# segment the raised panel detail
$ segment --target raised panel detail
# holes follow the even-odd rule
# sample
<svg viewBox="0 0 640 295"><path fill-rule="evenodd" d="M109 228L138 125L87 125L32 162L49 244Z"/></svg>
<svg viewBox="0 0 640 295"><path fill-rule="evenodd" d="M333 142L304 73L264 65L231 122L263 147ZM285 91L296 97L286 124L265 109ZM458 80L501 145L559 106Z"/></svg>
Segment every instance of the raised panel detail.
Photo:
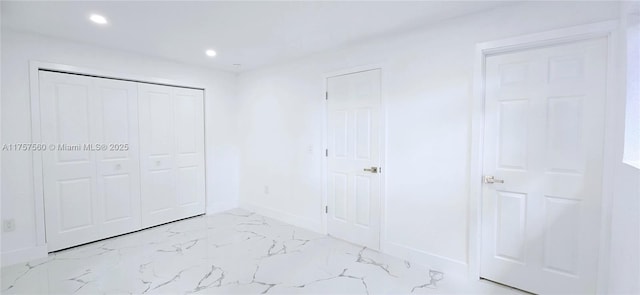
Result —
<svg viewBox="0 0 640 295"><path fill-rule="evenodd" d="M151 150L151 155L162 155L171 153L174 140L172 133L173 128L172 123L173 119L172 100L168 93L157 93L151 92L149 95L149 117L150 141L149 146Z"/></svg>
<svg viewBox="0 0 640 295"><path fill-rule="evenodd" d="M152 202L149 203L150 212L156 212L164 210L171 210L174 206L174 200L173 196L174 192L173 186L174 182L173 173L169 170L159 170L150 172L150 183L149 187L151 192L149 196L152 196Z"/></svg>
<svg viewBox="0 0 640 295"><path fill-rule="evenodd" d="M197 166L192 167L186 167L178 168L177 177L177 201L179 206L191 204L198 202L198 179L199 175Z"/></svg>
<svg viewBox="0 0 640 295"><path fill-rule="evenodd" d="M527 80L528 64L526 63L515 63L511 64L504 64L500 66L500 85L505 86L511 84L521 83Z"/></svg>
<svg viewBox="0 0 640 295"><path fill-rule="evenodd" d="M495 254L497 257L520 263L524 263L524 251L526 232L525 234L526 208L526 194L511 192L497 191L497 211L496 229Z"/></svg>
<svg viewBox="0 0 640 295"><path fill-rule="evenodd" d="M544 265L545 269L572 276L578 276L579 237L581 228L580 201L546 196L545 198Z"/></svg>
<svg viewBox="0 0 640 295"><path fill-rule="evenodd" d="M582 143L583 105L582 97L554 97L548 99L547 106L547 113L548 117L547 126L547 169L550 171L580 173L584 170L585 159L584 158L584 151Z"/></svg>
<svg viewBox="0 0 640 295"><path fill-rule="evenodd" d="M348 184L348 179L346 174L333 173L333 188L332 193L334 202L333 217L346 221L348 208L347 200Z"/></svg>
<svg viewBox="0 0 640 295"><path fill-rule="evenodd" d="M355 184L356 206L356 223L363 226L369 226L370 214L371 185L371 180L369 176L363 176L359 175L355 177Z"/></svg>
<svg viewBox="0 0 640 295"><path fill-rule="evenodd" d="M371 157L371 109L359 109L355 111L355 130L356 134L355 139L355 149L356 159L361 160L369 160Z"/></svg>
<svg viewBox="0 0 640 295"><path fill-rule="evenodd" d="M87 86L83 85L59 84L56 87L55 102L57 121L57 143L70 146L87 143L91 142L89 131L91 125L89 121L89 90ZM68 162L89 161L89 153L80 148L69 150L62 150L58 148L56 154L59 162Z"/></svg>
<svg viewBox="0 0 640 295"><path fill-rule="evenodd" d="M369 104L372 99L376 97L379 91L380 84L372 83L370 76L359 76L355 75L352 77L352 83L350 89L350 95L348 96L352 101L353 103L360 104L364 103ZM369 74L374 74L373 72Z"/></svg>
<svg viewBox="0 0 640 295"><path fill-rule="evenodd" d="M193 153L197 152L196 133L200 129L197 125L197 118L196 113L198 109L196 106L197 101L193 96L177 96L174 102L175 106L176 133L178 149L177 154Z"/></svg>
<svg viewBox="0 0 640 295"><path fill-rule="evenodd" d="M130 178L129 174L122 174L120 175L111 175L103 177L104 187L104 207L105 221L107 222L132 217L132 198Z"/></svg>
<svg viewBox="0 0 640 295"><path fill-rule="evenodd" d="M90 178L77 178L79 179L65 180L58 181L59 214L60 220L60 232L70 231L93 225L92 204L92 187Z"/></svg>
<svg viewBox="0 0 640 295"><path fill-rule="evenodd" d="M103 140L104 143L129 143L130 132L129 128L130 124L129 120L130 116L129 101L127 89L102 88L100 91L100 96L102 103L102 118ZM128 157L128 151L107 151L103 153L105 159L123 159Z"/></svg>
<svg viewBox="0 0 640 295"><path fill-rule="evenodd" d="M580 79L584 77L584 58L581 56L568 56L566 57L553 57L549 59L549 81L552 82L559 80L572 79Z"/></svg>
<svg viewBox="0 0 640 295"><path fill-rule="evenodd" d="M334 142L334 146L332 150L335 151L335 158L347 158L347 148L348 142L347 137L348 117L348 113L345 111L336 111L334 114L334 119L332 120L334 123L334 136L333 140Z"/></svg>
<svg viewBox="0 0 640 295"><path fill-rule="evenodd" d="M105 222L113 221L125 218L129 218L133 216L133 211L131 207L131 198L136 198L131 193L131 179L128 174L121 174L119 175L111 175L103 177L104 183L104 214Z"/></svg>
<svg viewBox="0 0 640 295"><path fill-rule="evenodd" d="M528 131L528 115L529 105L528 100L512 100L508 101L499 101L499 126L498 149L498 168L526 170L527 164L527 151L528 141L527 137Z"/></svg>

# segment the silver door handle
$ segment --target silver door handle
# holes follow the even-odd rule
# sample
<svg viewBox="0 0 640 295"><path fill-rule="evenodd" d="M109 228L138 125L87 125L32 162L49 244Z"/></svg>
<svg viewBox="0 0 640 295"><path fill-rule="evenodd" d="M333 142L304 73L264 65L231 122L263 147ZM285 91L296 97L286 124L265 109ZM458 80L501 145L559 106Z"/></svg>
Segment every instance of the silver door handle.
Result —
<svg viewBox="0 0 640 295"><path fill-rule="evenodd" d="M373 167L369 168L364 168L364 171L373 173L377 173L379 172L379 168L377 167Z"/></svg>
<svg viewBox="0 0 640 295"><path fill-rule="evenodd" d="M484 176L484 183L488 184L497 183L504 183L504 180L498 179L497 179L493 176Z"/></svg>

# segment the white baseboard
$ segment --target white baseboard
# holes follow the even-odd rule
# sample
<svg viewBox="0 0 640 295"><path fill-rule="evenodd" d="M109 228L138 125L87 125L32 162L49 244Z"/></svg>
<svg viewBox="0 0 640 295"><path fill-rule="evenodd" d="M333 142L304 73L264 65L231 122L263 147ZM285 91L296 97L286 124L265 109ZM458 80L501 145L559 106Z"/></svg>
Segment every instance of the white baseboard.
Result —
<svg viewBox="0 0 640 295"><path fill-rule="evenodd" d="M1 265L2 267L21 263L25 263L34 260L47 257L48 255L47 248L47 245L39 246L10 251L0 253L2 258Z"/></svg>
<svg viewBox="0 0 640 295"><path fill-rule="evenodd" d="M459 274L464 276L468 276L468 266L466 263L417 249L412 247L389 241L381 241L381 252L418 264L426 266L434 270L446 273L452 273Z"/></svg>
<svg viewBox="0 0 640 295"><path fill-rule="evenodd" d="M468 276L468 266L466 263L417 249L412 247L389 241L381 241L381 252L402 259L409 261L416 264L427 266L434 270L441 271L447 273L454 273L463 276ZM258 214L284 222L293 225L317 232L322 232L321 221L316 221L296 215L281 211L261 206L254 203L245 202L241 202L240 207Z"/></svg>
<svg viewBox="0 0 640 295"><path fill-rule="evenodd" d="M238 207L238 204L235 202L215 202L217 203L207 204L206 213L207 214L209 215L218 213L233 209Z"/></svg>
<svg viewBox="0 0 640 295"><path fill-rule="evenodd" d="M322 227L320 221L315 221L311 219L292 214L278 210L273 209L264 207L256 204L245 202L241 202L240 207L247 210L254 212L258 214L290 224L296 226L320 233Z"/></svg>

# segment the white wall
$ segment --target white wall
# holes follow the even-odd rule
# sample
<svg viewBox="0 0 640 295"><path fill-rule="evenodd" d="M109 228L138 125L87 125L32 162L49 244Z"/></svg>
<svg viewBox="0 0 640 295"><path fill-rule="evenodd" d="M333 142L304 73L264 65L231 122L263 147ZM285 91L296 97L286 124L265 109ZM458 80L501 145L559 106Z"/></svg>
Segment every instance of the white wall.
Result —
<svg viewBox="0 0 640 295"><path fill-rule="evenodd" d="M512 5L450 20L402 35L371 42L289 63L240 74L238 84L238 97L242 103L239 126L242 155L240 173L240 198L241 206L312 229L321 230L322 198L321 170L323 157L322 126L324 85L323 74L366 64L382 64L383 89L386 111L386 165L383 169L386 180L386 219L383 223L383 251L442 269L467 269L470 147L470 121L475 43L483 42L571 26L619 18L618 4L611 2L540 2ZM270 186L269 194L264 193L264 185Z"/></svg>
<svg viewBox="0 0 640 295"><path fill-rule="evenodd" d="M615 196L613 204L613 210L611 237L611 260L609 268L609 294L640 294L640 186L640 170L634 167L622 163L616 166L615 181Z"/></svg>
<svg viewBox="0 0 640 295"><path fill-rule="evenodd" d="M176 80L206 86L207 158L207 211L211 212L235 206L239 193L242 206L312 229L321 231L321 166L323 158L322 134L324 74L360 65L382 64L387 121L386 190L386 218L384 225L383 250L396 255L426 263L438 268L464 268L467 261L467 217L469 193L470 106L474 47L476 43L582 24L618 18L617 3L544 3L519 4L455 19L405 34L242 74L237 79L233 74L185 65L149 57L3 30L1 44L2 143L29 142L31 134L28 77L28 60L36 60L66 64L134 75ZM612 293L637 293L640 270L628 257L637 255L640 245L638 211L640 200L639 171L620 163L614 168L616 177L613 206L610 289ZM29 153L2 153L1 218L16 218L17 231L1 234L3 263L7 257L25 255L35 246L33 175L31 157ZM269 193L265 194L264 185L269 185Z"/></svg>
<svg viewBox="0 0 640 295"><path fill-rule="evenodd" d="M640 168L620 162L613 167L614 173L610 252L609 279L608 294L640 294ZM617 120L619 131L615 136L619 140L624 137L626 143L625 148L638 148L637 143L638 138L628 138L632 136L638 136L637 130L638 118L628 117L633 115L638 116L640 111L637 101L638 90L640 79L638 75L638 62L637 58L640 36L635 35L627 42L634 42L632 46L625 46L630 44L621 44L620 50L620 60L625 66L621 66L622 81L626 80L626 92L627 100L625 121L621 118ZM638 34L637 25L640 18L640 3L627 2L621 6L621 36L631 36L626 34ZM625 155L630 162L638 162L637 151ZM623 153L630 152L621 148L614 151L617 159L623 159ZM636 50L635 54L625 50ZM629 28L635 32L626 31ZM633 54L637 57L629 58Z"/></svg>
<svg viewBox="0 0 640 295"><path fill-rule="evenodd" d="M206 157L207 212L211 213L237 206L238 190L238 168L239 154L235 141L236 85L236 74L181 64L161 59L53 39L41 36L10 31L3 28L1 37L2 85L1 93L2 97L2 143L31 143L31 122L29 84L29 61L33 60L70 65L135 76L166 79L205 87ZM35 249L36 243L32 157L30 153L22 152L3 152L2 175L1 215L3 219L14 218L17 227L14 232L2 233L2 250L3 264L9 263L42 254L41 249Z"/></svg>

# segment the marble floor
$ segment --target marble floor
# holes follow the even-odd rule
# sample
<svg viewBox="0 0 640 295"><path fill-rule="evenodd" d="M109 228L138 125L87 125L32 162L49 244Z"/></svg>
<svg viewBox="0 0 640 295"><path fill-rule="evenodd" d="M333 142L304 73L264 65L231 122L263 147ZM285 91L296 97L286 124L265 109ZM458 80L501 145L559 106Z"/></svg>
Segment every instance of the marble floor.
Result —
<svg viewBox="0 0 640 295"><path fill-rule="evenodd" d="M517 291L487 283L457 279L454 274L448 274L342 241L299 228L240 209L236 209L219 214L196 217L50 254L48 258L1 268L1 294L177 294L194 293L241 294L464 294L518 294Z"/></svg>

